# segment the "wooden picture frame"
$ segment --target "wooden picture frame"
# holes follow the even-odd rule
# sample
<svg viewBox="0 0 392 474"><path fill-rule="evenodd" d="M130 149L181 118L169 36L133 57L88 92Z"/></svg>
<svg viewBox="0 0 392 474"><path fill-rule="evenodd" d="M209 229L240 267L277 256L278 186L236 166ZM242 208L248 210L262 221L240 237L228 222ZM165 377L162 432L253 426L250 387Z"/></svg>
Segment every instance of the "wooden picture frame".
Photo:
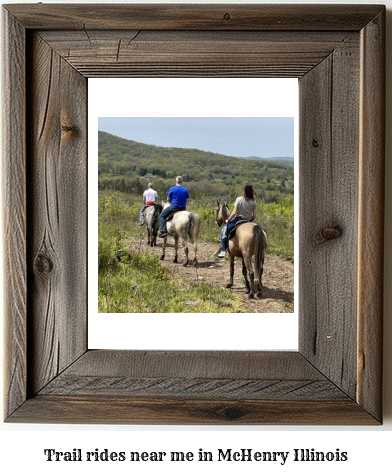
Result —
<svg viewBox="0 0 392 474"><path fill-rule="evenodd" d="M11 422L76 423L369 425L382 423L382 330L384 123L385 107L385 6L377 5L80 5L17 4L3 6L4 36L4 184L6 361L5 376L5 420ZM89 77L298 77L300 94L300 207L299 348L298 352L189 352L87 350L87 86Z"/></svg>

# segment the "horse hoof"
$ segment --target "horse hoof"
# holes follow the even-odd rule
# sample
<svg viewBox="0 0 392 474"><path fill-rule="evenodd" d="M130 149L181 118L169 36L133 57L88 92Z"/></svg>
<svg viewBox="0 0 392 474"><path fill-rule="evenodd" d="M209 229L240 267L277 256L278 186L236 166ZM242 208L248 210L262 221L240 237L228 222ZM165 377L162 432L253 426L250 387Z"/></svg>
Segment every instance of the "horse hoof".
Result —
<svg viewBox="0 0 392 474"><path fill-rule="evenodd" d="M164 260L165 256L164 258L164 255L161 255L160 258L161 261Z"/></svg>
<svg viewBox="0 0 392 474"><path fill-rule="evenodd" d="M255 299L254 294L249 293L248 298L249 299Z"/></svg>
<svg viewBox="0 0 392 474"><path fill-rule="evenodd" d="M196 267L197 267L198 263L198 262L196 259L193 263L193 266Z"/></svg>
<svg viewBox="0 0 392 474"><path fill-rule="evenodd" d="M178 263L178 259L176 257L173 261L173 263Z"/></svg>
<svg viewBox="0 0 392 474"><path fill-rule="evenodd" d="M186 262L182 265L185 267L189 266L188 265L188 262Z"/></svg>
<svg viewBox="0 0 392 474"><path fill-rule="evenodd" d="M229 282L226 286L226 288L231 288L232 286L231 282L230 284Z"/></svg>

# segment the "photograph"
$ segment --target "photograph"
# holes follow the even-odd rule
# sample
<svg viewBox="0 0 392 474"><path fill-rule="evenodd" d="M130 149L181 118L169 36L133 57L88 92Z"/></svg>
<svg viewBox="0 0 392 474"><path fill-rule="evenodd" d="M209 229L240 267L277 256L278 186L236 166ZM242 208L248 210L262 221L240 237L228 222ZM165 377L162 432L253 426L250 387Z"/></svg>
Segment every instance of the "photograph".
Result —
<svg viewBox="0 0 392 474"><path fill-rule="evenodd" d="M98 312L103 313L294 313L294 117L98 117Z"/></svg>

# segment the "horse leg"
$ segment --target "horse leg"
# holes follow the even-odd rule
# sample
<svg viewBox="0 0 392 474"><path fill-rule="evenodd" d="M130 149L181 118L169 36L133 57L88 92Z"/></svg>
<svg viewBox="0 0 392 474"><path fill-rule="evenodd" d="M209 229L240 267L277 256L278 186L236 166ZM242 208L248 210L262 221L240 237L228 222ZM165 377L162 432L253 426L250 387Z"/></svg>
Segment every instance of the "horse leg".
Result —
<svg viewBox="0 0 392 474"><path fill-rule="evenodd" d="M247 277L247 270L244 259L242 257L242 273L245 281L246 287L247 288L246 293L249 294L250 292L250 286L249 281Z"/></svg>
<svg viewBox="0 0 392 474"><path fill-rule="evenodd" d="M262 280L264 261L265 255L265 251L267 244L267 236L264 230L260 228L260 231L257 226L255 226L253 232L256 240L255 245L255 272L257 280L257 297L260 298L262 297Z"/></svg>
<svg viewBox="0 0 392 474"><path fill-rule="evenodd" d="M152 229L152 237L151 246L156 246L157 233L157 229L158 228L154 227Z"/></svg>
<svg viewBox="0 0 392 474"><path fill-rule="evenodd" d="M197 265L197 242L198 230L194 225L192 226L191 226L188 234L189 236L189 242L192 244L194 253L194 257L193 261L195 268Z"/></svg>
<svg viewBox="0 0 392 474"><path fill-rule="evenodd" d="M165 256L165 252L166 246L167 237L166 236L163 240L162 249L162 253L160 259L160 260L164 260Z"/></svg>
<svg viewBox="0 0 392 474"><path fill-rule="evenodd" d="M196 239L193 243L194 257L194 261L193 259L194 265L196 267L198 262L197 261L197 244Z"/></svg>
<svg viewBox="0 0 392 474"><path fill-rule="evenodd" d="M183 238L181 238L181 243L184 250L185 260L185 264L184 262L183 266L187 266L189 262L188 252L189 254L187 243L185 239Z"/></svg>
<svg viewBox="0 0 392 474"><path fill-rule="evenodd" d="M178 237L175 237L174 247L175 251L175 259L174 257L173 263L178 263Z"/></svg>
<svg viewBox="0 0 392 474"><path fill-rule="evenodd" d="M249 275L250 284L249 299L252 298L254 298L255 287L254 286L254 274L251 262L251 258L249 257L247 257L243 260L245 260L245 265Z"/></svg>
<svg viewBox="0 0 392 474"><path fill-rule="evenodd" d="M255 270L257 281L257 297L260 298L262 297L262 283L263 267L263 263L262 263L260 268L255 268Z"/></svg>
<svg viewBox="0 0 392 474"><path fill-rule="evenodd" d="M147 226L147 231L148 237L147 244L150 245L151 245L150 236L150 231L148 227Z"/></svg>
<svg viewBox="0 0 392 474"><path fill-rule="evenodd" d="M230 280L228 284L227 283L226 288L230 288L233 286L234 268L234 257L231 253L230 255Z"/></svg>

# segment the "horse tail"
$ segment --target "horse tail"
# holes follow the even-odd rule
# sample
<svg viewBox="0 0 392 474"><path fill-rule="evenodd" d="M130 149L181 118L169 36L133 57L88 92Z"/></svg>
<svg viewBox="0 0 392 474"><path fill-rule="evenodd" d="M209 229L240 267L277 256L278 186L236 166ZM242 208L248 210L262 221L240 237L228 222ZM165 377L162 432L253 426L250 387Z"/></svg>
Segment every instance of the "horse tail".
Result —
<svg viewBox="0 0 392 474"><path fill-rule="evenodd" d="M200 218L198 214L196 213L190 212L188 216L189 222L189 226L188 233L190 240L191 244L193 244L197 240L200 228Z"/></svg>
<svg viewBox="0 0 392 474"><path fill-rule="evenodd" d="M262 276L265 254L265 250L267 246L266 234L260 226L256 225L253 228L253 233L255 241L255 269L257 277L261 273Z"/></svg>

